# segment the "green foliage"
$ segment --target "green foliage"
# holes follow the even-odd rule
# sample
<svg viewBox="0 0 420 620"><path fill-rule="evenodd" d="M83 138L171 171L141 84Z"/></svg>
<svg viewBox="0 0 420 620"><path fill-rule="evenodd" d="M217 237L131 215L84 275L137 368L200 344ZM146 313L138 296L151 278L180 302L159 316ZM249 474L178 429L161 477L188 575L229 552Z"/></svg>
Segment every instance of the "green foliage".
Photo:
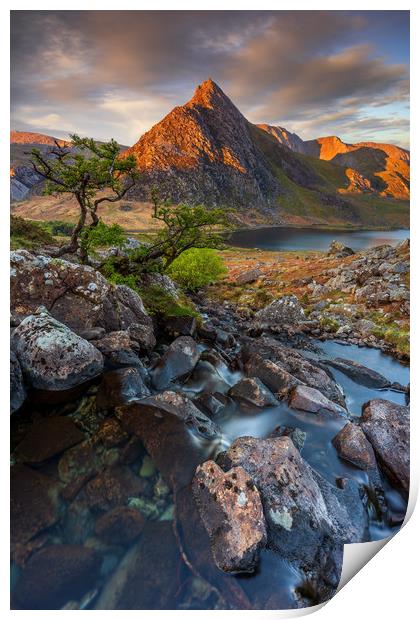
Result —
<svg viewBox="0 0 420 620"><path fill-rule="evenodd" d="M325 329L331 332L335 333L339 329L340 325L338 321L330 317L323 315L320 319L320 325Z"/></svg>
<svg viewBox="0 0 420 620"><path fill-rule="evenodd" d="M146 288L140 288L139 292L145 305L145 306L149 313L163 319L171 317L186 316L193 316L200 319L200 314L195 310L187 298L176 299L163 288L157 285L154 285Z"/></svg>
<svg viewBox="0 0 420 620"><path fill-rule="evenodd" d="M25 219L12 215L11 214L10 225L11 249L25 248L28 249L35 249L43 245L54 243L54 239L49 232L45 230L41 223Z"/></svg>
<svg viewBox="0 0 420 620"><path fill-rule="evenodd" d="M96 226L86 227L83 230L81 234L80 244L83 250L85 250L87 254L94 254L96 249L102 247L115 247L122 248L126 240L124 229L117 224L112 224L110 227L100 220Z"/></svg>
<svg viewBox="0 0 420 620"><path fill-rule="evenodd" d="M204 249L192 248L184 252L174 260L167 271L170 276L185 289L193 291L215 282L228 272L221 258L215 250L206 248Z"/></svg>
<svg viewBox="0 0 420 620"><path fill-rule="evenodd" d="M70 237L74 229L74 224L67 222L59 220L53 220L47 221L42 223L43 228L53 236L61 236Z"/></svg>

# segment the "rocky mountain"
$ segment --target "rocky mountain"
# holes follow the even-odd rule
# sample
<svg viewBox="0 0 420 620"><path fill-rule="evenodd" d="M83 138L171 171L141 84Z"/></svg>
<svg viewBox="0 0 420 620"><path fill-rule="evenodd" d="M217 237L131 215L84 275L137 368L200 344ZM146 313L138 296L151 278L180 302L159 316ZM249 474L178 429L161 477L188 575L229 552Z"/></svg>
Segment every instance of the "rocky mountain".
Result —
<svg viewBox="0 0 420 620"><path fill-rule="evenodd" d="M139 139L127 152L134 154L142 174L141 181L131 194L137 198L147 199L152 186L157 185L164 196L176 202L184 201L236 207L239 221L249 224L266 222L275 224L315 222L335 224L350 223L360 225L369 224L369 207L375 207L380 197L406 198L408 193L404 189L405 177L401 179L397 190L397 172L392 176L392 191L387 189L391 184L388 171L382 174L378 162L350 167L346 161L330 161L309 144L284 128L265 125L254 125L247 120L215 82L210 79L198 86L192 98L184 105L176 107L161 121ZM394 201L380 201L385 224L390 210L394 213L396 206ZM361 159L360 147L355 146L351 151L353 159Z"/></svg>
<svg viewBox="0 0 420 620"><path fill-rule="evenodd" d="M277 139L280 144L285 145L297 152L330 162L344 169L349 182L346 190L352 192L365 191L376 192L382 196L389 196L401 199L408 199L410 194L410 152L394 145L371 142L363 142L352 144L345 143L337 136L322 137L314 140L304 141L298 136L281 127L266 125L259 125L259 127Z"/></svg>

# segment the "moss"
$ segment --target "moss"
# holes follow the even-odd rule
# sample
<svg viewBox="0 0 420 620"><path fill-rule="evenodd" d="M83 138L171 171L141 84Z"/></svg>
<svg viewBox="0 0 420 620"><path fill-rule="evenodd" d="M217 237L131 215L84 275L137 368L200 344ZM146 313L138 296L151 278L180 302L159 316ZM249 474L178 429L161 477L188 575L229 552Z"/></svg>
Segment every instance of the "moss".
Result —
<svg viewBox="0 0 420 620"><path fill-rule="evenodd" d="M12 215L10 219L10 227L11 249L13 250L21 248L32 249L36 249L44 245L50 244L54 244L54 238L40 223L18 217Z"/></svg>
<svg viewBox="0 0 420 620"><path fill-rule="evenodd" d="M182 296L177 300L163 288L159 286L155 285L145 288L141 287L137 289L144 303L146 308L151 315L155 315L163 319L171 317L190 316L201 319L200 313L196 311L192 304L187 297Z"/></svg>
<svg viewBox="0 0 420 620"><path fill-rule="evenodd" d="M321 326L325 329L331 332L336 333L340 326L340 324L334 319L330 317L324 316L322 316L319 321Z"/></svg>

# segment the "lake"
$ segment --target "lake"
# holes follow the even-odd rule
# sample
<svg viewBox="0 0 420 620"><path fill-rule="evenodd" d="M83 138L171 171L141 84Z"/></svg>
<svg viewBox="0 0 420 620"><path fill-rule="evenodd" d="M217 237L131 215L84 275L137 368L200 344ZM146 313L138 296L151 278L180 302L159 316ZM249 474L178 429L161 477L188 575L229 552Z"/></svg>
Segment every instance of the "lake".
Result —
<svg viewBox="0 0 420 620"><path fill-rule="evenodd" d="M330 230L321 230L308 228L264 227L266 228L242 230L233 232L230 236L228 241L229 245L246 248L257 248L269 250L327 250L332 240L336 239L345 245L350 247L356 251L379 245L388 244L394 245L409 237L409 229L403 229L384 231L361 230L357 231Z"/></svg>

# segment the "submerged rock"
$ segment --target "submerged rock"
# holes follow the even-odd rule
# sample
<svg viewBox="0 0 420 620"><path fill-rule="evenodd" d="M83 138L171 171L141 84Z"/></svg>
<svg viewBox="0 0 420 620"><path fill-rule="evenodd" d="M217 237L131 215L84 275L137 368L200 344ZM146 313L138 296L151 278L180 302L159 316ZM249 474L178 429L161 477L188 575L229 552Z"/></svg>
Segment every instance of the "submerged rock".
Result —
<svg viewBox="0 0 420 620"><path fill-rule="evenodd" d="M221 570L232 573L243 572L253 572L258 562L259 549L266 543L266 528L261 500L258 492L251 479L242 467L236 467L225 473L220 468L214 461L208 461L198 467L192 485L193 494L198 505L199 511L211 541L211 547L215 563Z"/></svg>
<svg viewBox="0 0 420 620"><path fill-rule="evenodd" d="M21 609L60 609L69 601L78 600L95 585L99 575L101 564L101 558L94 550L78 545L57 545L44 548L31 557L18 580L13 597L14 603Z"/></svg>
<svg viewBox="0 0 420 620"><path fill-rule="evenodd" d="M372 445L379 462L385 472L393 483L402 489L404 493L408 495L410 483L410 441L409 408L383 399L373 399L364 404L361 419L361 427Z"/></svg>
<svg viewBox="0 0 420 620"><path fill-rule="evenodd" d="M340 371L344 374L348 376L357 383L373 389L380 389L389 387L392 383L379 373L352 360L338 358L333 359L327 359L322 361L327 365L330 366Z"/></svg>
<svg viewBox="0 0 420 620"><path fill-rule="evenodd" d="M94 510L105 511L126 504L129 498L140 494L142 487L141 481L132 471L128 466L114 466L99 474L88 483L85 488L85 492L89 507Z"/></svg>
<svg viewBox="0 0 420 620"><path fill-rule="evenodd" d="M144 528L146 521L145 517L137 510L128 506L119 506L102 515L96 522L95 527L95 534L104 541L112 544L125 545L138 537Z"/></svg>
<svg viewBox="0 0 420 620"><path fill-rule="evenodd" d="M53 318L47 312L41 312L36 315L30 315L22 321L12 334L12 345L15 351L23 372L28 381L34 388L49 390L63 390L76 386L89 380L101 373L103 366L103 356L92 344L78 336L63 324Z"/></svg>
<svg viewBox="0 0 420 620"><path fill-rule="evenodd" d="M267 388L260 379L253 377L248 378L243 378L229 390L229 395L235 399L244 400L258 407L273 406L277 405L278 401L275 397Z"/></svg>
<svg viewBox="0 0 420 620"><path fill-rule="evenodd" d="M317 389L303 385L298 385L292 389L288 403L292 408L318 414L319 413L333 414L335 416L346 416L347 412L343 407L328 399Z"/></svg>
<svg viewBox="0 0 420 620"><path fill-rule="evenodd" d="M376 468L376 461L373 449L361 428L352 422L348 422L338 433L333 439L332 442L340 457L358 467L365 470L370 470Z"/></svg>
<svg viewBox="0 0 420 620"><path fill-rule="evenodd" d="M84 433L79 430L71 418L60 416L52 416L35 423L14 451L14 456L20 461L29 464L41 463L46 460L61 453L65 450L79 443L85 439Z"/></svg>
<svg viewBox="0 0 420 620"><path fill-rule="evenodd" d="M156 389L161 390L166 388L175 380L184 378L190 374L199 360L200 352L196 343L190 336L181 336L173 341L162 357L154 370L152 380Z"/></svg>
<svg viewBox="0 0 420 620"><path fill-rule="evenodd" d="M305 320L305 315L302 307L296 296L292 295L286 295L276 300L255 314L254 322L263 329L266 328L275 327L280 328L285 325L289 325L293 326L302 322Z"/></svg>

